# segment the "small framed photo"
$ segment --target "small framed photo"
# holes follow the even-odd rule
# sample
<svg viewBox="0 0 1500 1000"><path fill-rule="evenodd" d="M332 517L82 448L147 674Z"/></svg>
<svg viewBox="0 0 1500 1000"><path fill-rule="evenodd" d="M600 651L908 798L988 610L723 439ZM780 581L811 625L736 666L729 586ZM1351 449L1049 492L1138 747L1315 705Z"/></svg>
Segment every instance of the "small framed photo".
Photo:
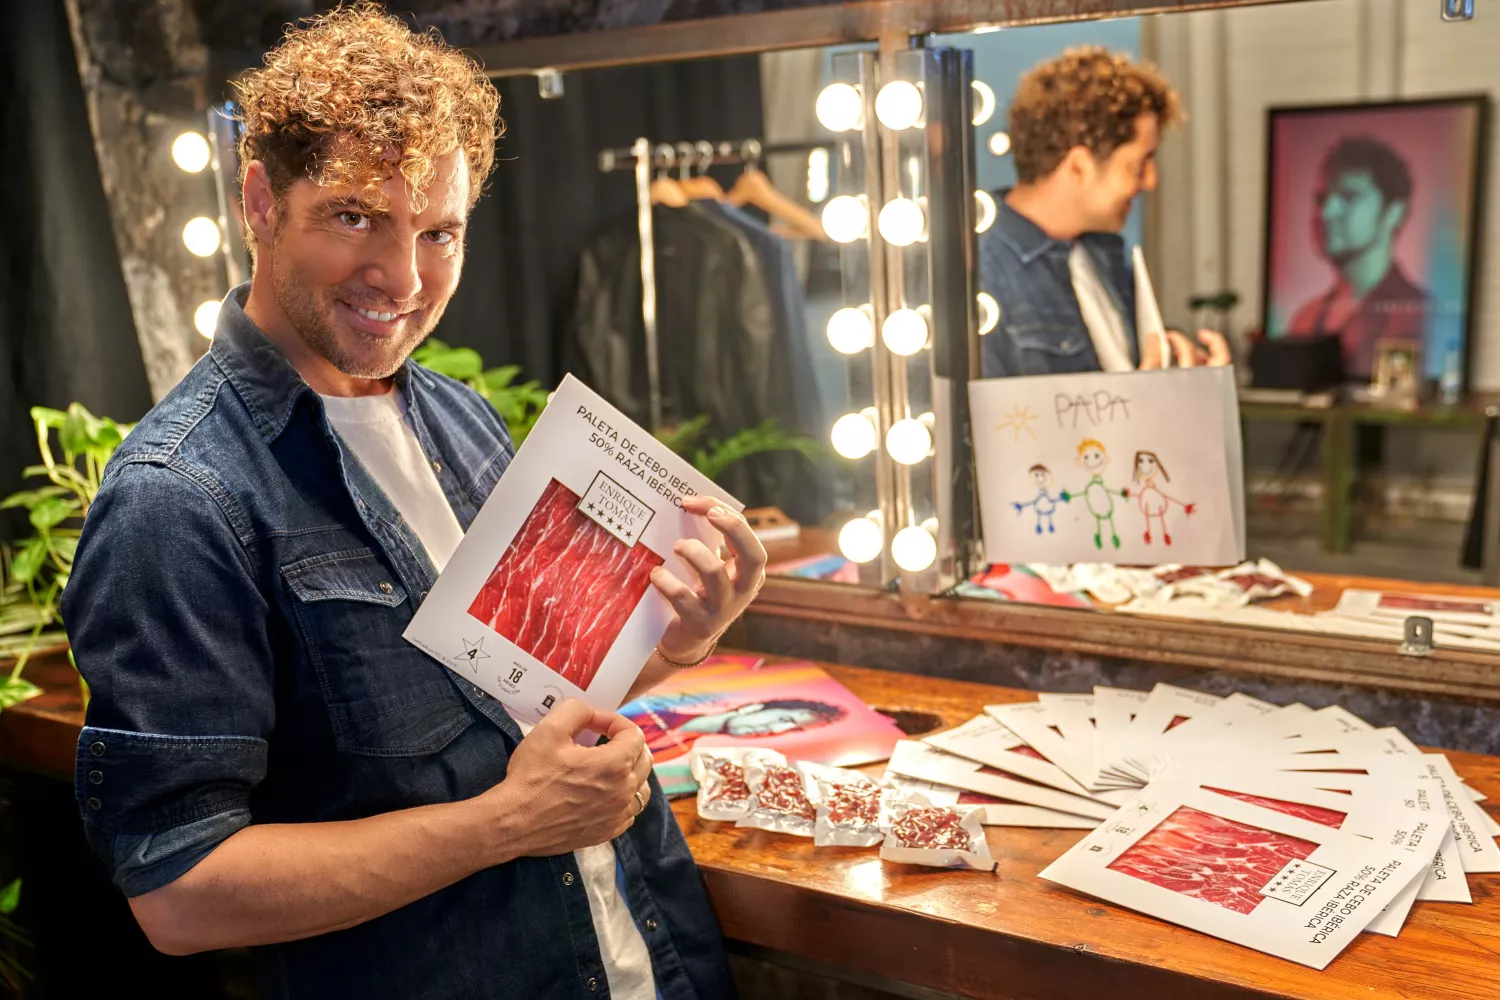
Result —
<svg viewBox="0 0 1500 1000"><path fill-rule="evenodd" d="M1371 388L1372 394L1380 398L1393 401L1414 402L1419 398L1422 381L1422 345L1420 341L1400 339L1382 339L1375 345L1374 370Z"/></svg>

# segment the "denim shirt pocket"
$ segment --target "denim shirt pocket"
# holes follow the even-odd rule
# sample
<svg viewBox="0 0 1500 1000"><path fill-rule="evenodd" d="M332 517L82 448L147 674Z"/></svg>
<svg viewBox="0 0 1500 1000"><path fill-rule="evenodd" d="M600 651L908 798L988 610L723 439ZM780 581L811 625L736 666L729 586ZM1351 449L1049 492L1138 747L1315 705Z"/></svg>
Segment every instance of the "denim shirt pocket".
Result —
<svg viewBox="0 0 1500 1000"><path fill-rule="evenodd" d="M1092 348L1092 343L1087 334L1067 326L1042 322L1035 322L1007 326L1007 332L1013 344L1021 375L1044 375L1097 370L1098 364Z"/></svg>
<svg viewBox="0 0 1500 1000"><path fill-rule="evenodd" d="M473 723L473 719L445 669L401 637L409 615L401 612L409 596L395 575L366 547L311 556L280 567L292 595L295 613L316 670L338 749L354 754L378 756L409 756L439 752Z"/></svg>

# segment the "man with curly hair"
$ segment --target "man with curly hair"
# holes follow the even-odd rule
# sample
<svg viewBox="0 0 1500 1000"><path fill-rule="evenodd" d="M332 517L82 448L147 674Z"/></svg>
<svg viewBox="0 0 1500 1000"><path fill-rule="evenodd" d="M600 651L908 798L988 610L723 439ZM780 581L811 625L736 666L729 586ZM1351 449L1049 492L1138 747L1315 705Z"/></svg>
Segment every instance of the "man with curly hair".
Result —
<svg viewBox="0 0 1500 1000"><path fill-rule="evenodd" d="M402 639L403 630L514 454L503 423L478 395L407 360L442 315L460 279L467 219L494 161L499 96L469 59L364 3L295 28L240 85L242 194L254 277L225 298L210 353L134 430L111 464L84 529L65 606L74 653L93 694L78 747L77 790L86 833L152 944L170 954L249 946L260 953L264 998L535 998L611 996L625 1000L713 1000L734 995L717 928L683 838L661 794L642 732L624 717L568 700L527 732L485 693ZM632 695L706 655L759 587L766 555L746 523L710 498L684 502L726 536L728 560L691 540L676 549L698 574L691 586L658 567L651 578L676 613ZM599 747L574 742L584 730L608 734Z"/></svg>
<svg viewBox="0 0 1500 1000"><path fill-rule="evenodd" d="M1138 196L1157 187L1156 153L1162 130L1184 119L1177 93L1157 70L1093 45L1069 50L1029 71L1019 82L1008 116L1017 184L1003 195L996 224L981 237L981 285L1000 305L1000 324L982 341L982 374L990 376L1126 370L1163 367L1162 349L1156 336L1137 343L1133 286L1121 231ZM1197 343L1174 331L1169 333L1174 361L1182 365L1229 363L1229 352L1221 335L1200 330Z"/></svg>

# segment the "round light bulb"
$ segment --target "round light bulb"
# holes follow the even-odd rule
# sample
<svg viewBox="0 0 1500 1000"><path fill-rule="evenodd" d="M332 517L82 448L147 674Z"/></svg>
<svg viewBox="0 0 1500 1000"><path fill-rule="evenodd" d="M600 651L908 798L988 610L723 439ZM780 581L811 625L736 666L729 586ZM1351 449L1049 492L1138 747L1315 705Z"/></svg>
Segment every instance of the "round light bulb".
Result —
<svg viewBox="0 0 1500 1000"><path fill-rule="evenodd" d="M921 207L916 201L905 198L897 198L883 205L878 218L878 228L883 240L892 245L902 247L909 246L922 238L925 227L925 217Z"/></svg>
<svg viewBox="0 0 1500 1000"><path fill-rule="evenodd" d="M917 353L927 345L929 338L929 330L927 322L920 312L913 309L904 308L893 311L882 324L882 339L888 349L896 355L908 357Z"/></svg>
<svg viewBox="0 0 1500 1000"><path fill-rule="evenodd" d="M209 218L201 216L192 219L185 225L182 234L183 241L189 251L200 257L209 257L219 250L220 242L220 233L217 223Z"/></svg>
<svg viewBox="0 0 1500 1000"><path fill-rule="evenodd" d="M894 422L885 436L886 449L892 459L903 465L916 465L927 457L932 447L932 436L927 426L917 419L907 418Z"/></svg>
<svg viewBox="0 0 1500 1000"><path fill-rule="evenodd" d="M190 173L198 173L207 167L210 161L210 148L206 139L198 132L188 131L177 136L172 145L171 152L174 161L179 168Z"/></svg>
<svg viewBox="0 0 1500 1000"><path fill-rule="evenodd" d="M900 568L909 572L920 572L930 567L936 559L937 551L936 541L928 531L919 526L909 526L898 532L892 540L891 550L893 559Z"/></svg>
<svg viewBox="0 0 1500 1000"><path fill-rule="evenodd" d="M867 563L878 557L883 548L883 537L880 527L866 518L853 518L843 526L839 534L839 550L846 558L855 563Z"/></svg>
<svg viewBox="0 0 1500 1000"><path fill-rule="evenodd" d="M214 335L221 304L220 300L209 300L199 304L194 313L194 326L203 337L211 339Z"/></svg>
<svg viewBox="0 0 1500 1000"><path fill-rule="evenodd" d="M997 157L1003 157L1010 152L1012 143L1009 134L1002 130L992 134L987 143L989 151Z"/></svg>
<svg viewBox="0 0 1500 1000"><path fill-rule="evenodd" d="M879 508L870 510L865 516L865 518L878 526L883 524L883 513Z"/></svg>
<svg viewBox="0 0 1500 1000"><path fill-rule="evenodd" d="M876 116L884 126L894 131L900 131L914 126L921 118L923 107L922 93L912 82L897 80L884 85L877 94L875 104Z"/></svg>
<svg viewBox="0 0 1500 1000"><path fill-rule="evenodd" d="M878 435L876 427L866 416L856 413L841 416L834 424L831 431L831 442L836 452L845 458L853 460L863 458L872 452L876 446Z"/></svg>
<svg viewBox="0 0 1500 1000"><path fill-rule="evenodd" d="M833 83L822 90L816 99L815 112L817 119L824 127L833 132L844 132L860 127L863 110L863 101L858 88L846 83Z"/></svg>
<svg viewBox="0 0 1500 1000"><path fill-rule="evenodd" d="M991 87L983 81L975 79L972 83L972 87L975 93L975 103L972 124L977 127L983 125L993 116L996 106L996 97Z"/></svg>
<svg viewBox="0 0 1500 1000"><path fill-rule="evenodd" d="M873 346L874 342L874 332L873 323L868 306L840 308L830 318L827 325L827 337L833 348L843 354L850 355L856 354Z"/></svg>
<svg viewBox="0 0 1500 1000"><path fill-rule="evenodd" d="M1000 317L1000 308L998 302L989 293L981 291L976 296L979 315L978 335L983 336L993 331L998 324Z"/></svg>
<svg viewBox="0 0 1500 1000"><path fill-rule="evenodd" d="M839 243L852 243L867 235L869 222L868 209L862 196L840 195L829 200L822 211L821 219L824 230L830 238Z"/></svg>
<svg viewBox="0 0 1500 1000"><path fill-rule="evenodd" d="M976 209L977 214L975 228L976 233L984 233L993 225L997 217L997 205L992 195L987 191L981 189L975 191Z"/></svg>

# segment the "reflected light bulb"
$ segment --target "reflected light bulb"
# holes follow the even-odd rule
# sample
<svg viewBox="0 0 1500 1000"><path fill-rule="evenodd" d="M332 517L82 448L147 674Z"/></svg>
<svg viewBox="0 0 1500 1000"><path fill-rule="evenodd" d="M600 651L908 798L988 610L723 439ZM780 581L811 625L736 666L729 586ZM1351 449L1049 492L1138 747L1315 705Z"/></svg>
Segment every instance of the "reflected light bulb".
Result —
<svg viewBox="0 0 1500 1000"><path fill-rule="evenodd" d="M932 436L928 428L917 419L907 418L894 422L887 433L885 441L886 449L892 459L903 465L916 465L927 457L932 447Z"/></svg>
<svg viewBox="0 0 1500 1000"><path fill-rule="evenodd" d="M992 117L996 107L996 97L991 87L983 81L977 79L972 81L972 87L975 93L975 104L973 113L972 124L977 127L983 125Z"/></svg>
<svg viewBox="0 0 1500 1000"><path fill-rule="evenodd" d="M217 223L208 217L200 216L192 219L185 225L182 234L183 241L189 251L200 257L211 257L220 247L220 233Z"/></svg>
<svg viewBox="0 0 1500 1000"><path fill-rule="evenodd" d="M831 431L831 442L836 452L845 458L853 460L863 458L873 451L877 443L877 431L875 425L863 414L853 413L840 417L834 424Z"/></svg>
<svg viewBox="0 0 1500 1000"><path fill-rule="evenodd" d="M978 335L983 336L993 331L998 324L1000 317L1000 308L998 302L989 293L981 291L976 296L979 315Z"/></svg>
<svg viewBox="0 0 1500 1000"><path fill-rule="evenodd" d="M1002 130L992 134L987 143L989 151L997 157L1003 157L1010 152L1012 143L1009 134Z"/></svg>
<svg viewBox="0 0 1500 1000"><path fill-rule="evenodd" d="M925 226L925 218L921 207L913 200L905 198L895 198L882 207L878 219L878 228L883 240L892 245L902 247L908 246L921 239Z"/></svg>
<svg viewBox="0 0 1500 1000"><path fill-rule="evenodd" d="M863 110L863 101L858 88L846 83L833 83L823 89L816 98L815 111L817 119L824 127L833 132L844 132L860 127Z"/></svg>
<svg viewBox="0 0 1500 1000"><path fill-rule="evenodd" d="M909 572L919 572L931 566L936 559L937 551L936 541L928 531L919 526L910 526L899 531L892 540L891 552L894 560L900 568Z"/></svg>
<svg viewBox="0 0 1500 1000"><path fill-rule="evenodd" d="M194 131L187 131L177 136L172 145L171 152L174 161L179 168L190 173L198 173L208 166L210 159L210 149L206 139L200 134Z"/></svg>
<svg viewBox="0 0 1500 1000"><path fill-rule="evenodd" d="M203 337L210 339L214 336L217 320L221 305L220 300L209 300L201 303L194 312L194 326Z"/></svg>
<svg viewBox="0 0 1500 1000"><path fill-rule="evenodd" d="M882 324L882 339L888 349L896 355L907 357L915 354L927 346L929 338L929 329L926 320L919 311L913 309L904 308L893 311Z"/></svg>
<svg viewBox="0 0 1500 1000"><path fill-rule="evenodd" d="M830 238L839 243L851 243L864 237L868 230L868 210L862 196L840 195L829 200L822 212L821 219L824 230Z"/></svg>
<svg viewBox="0 0 1500 1000"><path fill-rule="evenodd" d="M876 116L883 125L894 131L904 130L916 124L922 115L923 103L921 91L912 82L897 80L884 85L877 94L875 104Z"/></svg>
<svg viewBox="0 0 1500 1000"><path fill-rule="evenodd" d="M926 531L936 537L939 529L938 521L936 517L930 517L921 522L921 527Z"/></svg>
<svg viewBox="0 0 1500 1000"><path fill-rule="evenodd" d="M976 233L984 233L993 225L997 217L997 206L993 197L987 190L975 190L976 210L977 214L975 228Z"/></svg>
<svg viewBox="0 0 1500 1000"><path fill-rule="evenodd" d="M839 534L839 550L846 558L855 563L866 563L876 558L883 549L883 539L880 527L866 518L853 518L843 526Z"/></svg>
<svg viewBox="0 0 1500 1000"><path fill-rule="evenodd" d="M828 339L833 348L843 354L852 355L872 347L874 343L874 330L869 305L839 308L829 319L826 330Z"/></svg>

